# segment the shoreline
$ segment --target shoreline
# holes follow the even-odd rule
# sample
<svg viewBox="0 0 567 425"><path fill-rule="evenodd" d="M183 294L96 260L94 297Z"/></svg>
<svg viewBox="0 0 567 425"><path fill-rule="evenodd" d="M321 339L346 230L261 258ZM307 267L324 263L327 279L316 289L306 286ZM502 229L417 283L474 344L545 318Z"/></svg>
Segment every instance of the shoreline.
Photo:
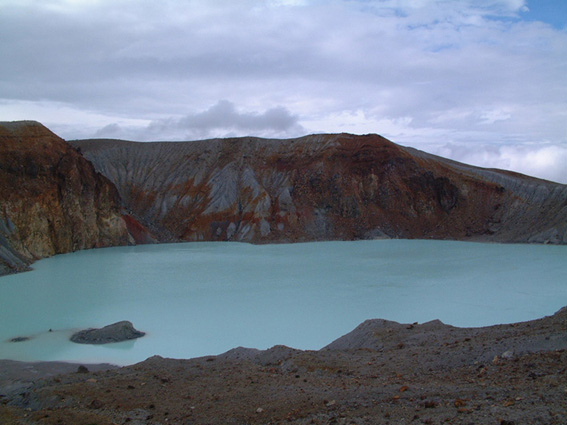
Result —
<svg viewBox="0 0 567 425"><path fill-rule="evenodd" d="M241 349L262 352L270 350L271 348L263 350L251 347L235 347L223 353L217 354L210 354L196 357L182 358L172 358L153 355L142 361L126 364L120 364L108 362L91 362L56 360L43 360L23 361L12 359L0 359L0 388L3 378L9 374L17 374L19 369L22 374L37 374L42 377L49 376L59 373L67 373L74 372L80 366L86 366L89 370L96 371L129 367L142 363L150 358L155 357L165 358L173 360L191 360L205 358L226 356L230 352ZM366 323L377 322L388 323L395 327L430 326L434 323L436 327L459 331L470 332L487 330L509 326L514 327L536 323L563 314L567 315L567 306L563 306L553 314L519 322L501 323L492 325L473 327L463 327L447 324L437 319L422 323L402 323L385 319L367 319L350 332L340 337L318 350L300 349L292 347L287 348L300 352L315 352L338 346L340 341L355 332ZM349 349L353 347L344 347L341 349ZM50 365L54 367L50 372Z"/></svg>
<svg viewBox="0 0 567 425"><path fill-rule="evenodd" d="M78 364L57 362L26 363L0 360L0 422L12 425L25 416L31 424L56 424L59 419L73 416L75 424L99 423L159 424L219 423L298 423L378 424L397 423L464 423L493 424L504 423L563 424L567 419L567 406L564 402L567 389L567 306L552 315L531 321L477 328L456 328L436 320L421 324L405 324L379 319L367 320L350 332L317 351L303 351L283 346L262 350L239 347L217 356L208 356L190 359L170 359L154 356L130 366L90 365L80 373Z"/></svg>
<svg viewBox="0 0 567 425"><path fill-rule="evenodd" d="M162 241L150 243L117 245L86 248L73 251L57 253L53 255L32 260L24 265L26 266L22 268L0 269L0 278L7 276L34 271L33 264L39 261L57 256L76 253L78 252L111 248L117 248L132 247L148 245L162 245L173 244L196 243L218 243L222 244L231 243L246 244L262 246L263 245L293 245L313 243L338 242L390 241L402 240L415 241L440 242L457 242L477 244L504 245L531 245L554 246L566 246L567 243L534 242L526 241L496 241L485 238L481 236L467 239L460 238L450 239L402 238L385 236L365 239L355 239L289 240L257 241L233 240L235 241L221 241L213 240L191 241L180 240L170 241Z"/></svg>
<svg viewBox="0 0 567 425"><path fill-rule="evenodd" d="M0 358L0 386L1 384L3 371L12 364L12 368L25 370L25 364L33 368L33 365L37 365L43 370L49 369L48 365L53 364L55 370L61 370L65 373L71 372L78 367L82 365L90 368L91 366L97 370L104 367L117 368L128 367L142 362L151 357L161 357L176 360L190 360L199 358L221 356L235 349L235 346L217 354L208 354L206 353L195 356L185 357L170 357L166 355L156 354L152 354L144 359L126 363L115 363L111 360L106 360L98 361L90 359L74 359L66 360L62 359L48 360L35 359L25 360L20 360L13 358ZM433 319L426 322L412 322L414 326L415 324L423 325L427 323L436 322L448 328L460 330L480 330L504 326L514 326L525 323L536 322L553 316L567 309L566 305L550 315L544 315L529 319L518 321L504 322L490 325L472 326L459 326L444 322L438 319ZM328 346L341 339L344 335L338 337L334 340L318 349L314 348L297 348L290 345L288 347L294 350L301 351L319 351L324 349ZM38 334L29 334L25 335L19 335L11 339L3 342L16 343L21 343L13 339L21 339L23 343L28 340L36 338ZM382 321L403 326L411 324L387 319L366 319L363 323L371 321ZM85 329L76 327L56 330L54 332L64 332L70 335ZM244 347L247 349L259 351L266 351L271 348L261 349L253 347ZM133 341L121 341L120 343L127 343ZM283 345L276 342L276 346ZM359 327L355 327L352 332ZM69 364L69 368L64 366ZM51 329L47 332L52 332Z"/></svg>

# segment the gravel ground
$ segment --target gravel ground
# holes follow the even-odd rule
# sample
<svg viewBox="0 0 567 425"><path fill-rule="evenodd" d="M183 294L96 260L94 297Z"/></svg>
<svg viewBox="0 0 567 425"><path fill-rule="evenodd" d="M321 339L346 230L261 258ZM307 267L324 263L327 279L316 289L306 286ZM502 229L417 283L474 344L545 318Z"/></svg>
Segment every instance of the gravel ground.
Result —
<svg viewBox="0 0 567 425"><path fill-rule="evenodd" d="M567 424L567 307L552 316L529 322L480 328L455 328L436 321L420 324L402 324L381 320L369 320L320 351L302 351L280 346L263 351L238 347L222 355L186 360L166 359L156 356L135 365L119 368L108 365L87 365L87 368L65 363L23 363L0 360L0 424L140 425L191 424L470 424Z"/></svg>

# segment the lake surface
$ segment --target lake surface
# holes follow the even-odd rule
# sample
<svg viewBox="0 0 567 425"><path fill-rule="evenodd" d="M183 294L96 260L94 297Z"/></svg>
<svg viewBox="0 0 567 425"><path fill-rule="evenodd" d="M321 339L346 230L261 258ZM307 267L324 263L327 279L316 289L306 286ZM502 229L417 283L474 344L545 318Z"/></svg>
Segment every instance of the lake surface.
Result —
<svg viewBox="0 0 567 425"><path fill-rule="evenodd" d="M408 323L437 319L456 326L480 326L529 320L552 314L567 304L567 246L487 244L441 241L398 240L350 241L271 245L252 245L241 243L186 243L98 249L57 256L34 263L32 272L0 277L0 358L22 360L54 360L132 364L155 354L166 357L185 358L221 353L238 346L266 349L278 343L302 349L319 349L370 318L382 318ZM80 329L103 326L120 320L131 320L137 329L147 332L146 336L135 341L99 346L76 344L67 341L71 334ZM8 340L20 336L32 337L29 341L15 343Z"/></svg>

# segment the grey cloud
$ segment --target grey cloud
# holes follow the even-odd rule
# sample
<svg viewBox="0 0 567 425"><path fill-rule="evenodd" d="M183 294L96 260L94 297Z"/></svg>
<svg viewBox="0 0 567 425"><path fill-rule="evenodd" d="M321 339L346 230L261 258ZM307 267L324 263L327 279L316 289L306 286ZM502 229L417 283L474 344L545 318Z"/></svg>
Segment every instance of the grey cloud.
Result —
<svg viewBox="0 0 567 425"><path fill-rule="evenodd" d="M94 138L129 138L142 141L157 140L191 140L208 138L250 135L264 137L290 137L302 135L305 130L298 122L298 117L292 114L285 108L281 106L274 107L262 112L240 112L234 103L226 100L222 100L206 110L181 117L173 117L151 121L146 127L130 127L113 123L97 130L94 134Z"/></svg>
<svg viewBox="0 0 567 425"><path fill-rule="evenodd" d="M270 130L283 132L291 129L298 125L297 123L298 117L291 115L288 110L280 106L269 109L262 113L242 113L237 111L235 105L231 102L222 100L206 111L192 115L189 115L177 121L176 125L181 128L186 129L211 130L214 129L229 129L249 131L255 131Z"/></svg>
<svg viewBox="0 0 567 425"><path fill-rule="evenodd" d="M107 125L102 128L98 130L94 133L94 138L122 138L124 135L124 130L121 126L116 123L111 124Z"/></svg>
<svg viewBox="0 0 567 425"><path fill-rule="evenodd" d="M149 133L157 134L161 131L167 131L173 127L182 131L184 135L192 138L219 137L233 135L253 135L269 137L281 137L301 134L304 130L298 122L298 117L292 114L285 108L281 106L274 107L260 113L256 112L242 112L238 111L235 104L226 100L221 100L207 110L176 119L158 120L151 123L148 128Z"/></svg>

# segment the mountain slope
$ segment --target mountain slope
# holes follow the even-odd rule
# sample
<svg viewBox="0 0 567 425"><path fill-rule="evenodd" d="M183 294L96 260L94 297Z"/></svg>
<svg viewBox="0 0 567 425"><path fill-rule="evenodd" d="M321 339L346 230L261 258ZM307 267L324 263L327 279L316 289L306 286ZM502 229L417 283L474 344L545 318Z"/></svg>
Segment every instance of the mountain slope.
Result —
<svg viewBox="0 0 567 425"><path fill-rule="evenodd" d="M133 215L164 241L235 240L258 242L283 242L338 239L395 238L425 238L512 242L567 243L567 186L504 171L477 168L399 146L377 135L358 136L346 134L308 136L296 139L272 140L254 138L220 139L191 142L166 142L140 143L111 140L88 140L71 142L107 177L116 185L125 205Z"/></svg>
<svg viewBox="0 0 567 425"><path fill-rule="evenodd" d="M112 183L95 171L93 166L71 146L39 123L26 121L24 122L0 122L0 274L24 270L36 259L87 248L127 244L133 242L121 213L120 197Z"/></svg>

